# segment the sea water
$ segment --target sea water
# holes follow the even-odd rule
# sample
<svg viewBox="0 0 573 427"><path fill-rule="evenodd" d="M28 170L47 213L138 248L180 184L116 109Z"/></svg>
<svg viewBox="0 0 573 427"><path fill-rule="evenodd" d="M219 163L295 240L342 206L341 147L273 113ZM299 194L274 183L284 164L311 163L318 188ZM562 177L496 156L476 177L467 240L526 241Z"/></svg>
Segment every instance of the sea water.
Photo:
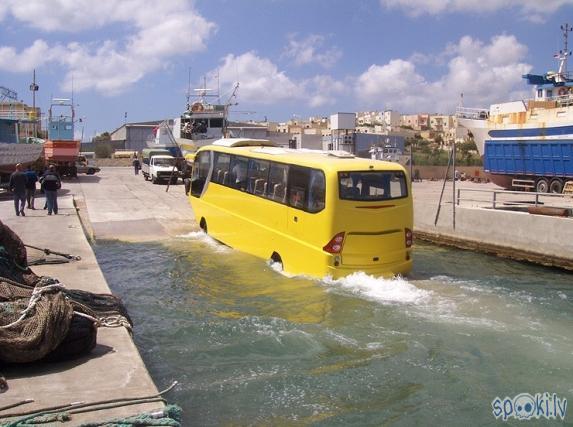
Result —
<svg viewBox="0 0 573 427"><path fill-rule="evenodd" d="M178 380L180 385L165 398L184 409L184 426L255 425L377 426L382 425L488 425L497 423L492 401L522 394L553 393L572 402L564 422L573 420L573 274L464 251L426 245L415 245L413 273L407 278L379 279L360 273L338 280L282 275L275 266L215 242L202 233L192 233L161 244L98 243L93 247L112 291L123 298L134 321L134 339L159 390Z"/></svg>

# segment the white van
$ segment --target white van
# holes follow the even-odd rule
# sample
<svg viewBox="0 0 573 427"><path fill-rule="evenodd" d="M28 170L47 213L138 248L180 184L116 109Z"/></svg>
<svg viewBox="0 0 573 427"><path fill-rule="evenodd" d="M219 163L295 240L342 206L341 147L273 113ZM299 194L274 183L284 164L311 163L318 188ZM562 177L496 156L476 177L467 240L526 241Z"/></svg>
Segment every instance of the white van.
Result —
<svg viewBox="0 0 573 427"><path fill-rule="evenodd" d="M176 184L179 174L179 172L176 166L176 160L173 156L167 155L152 155L147 162L142 162L142 172L145 180L151 179L152 183L166 182L170 180L172 184Z"/></svg>

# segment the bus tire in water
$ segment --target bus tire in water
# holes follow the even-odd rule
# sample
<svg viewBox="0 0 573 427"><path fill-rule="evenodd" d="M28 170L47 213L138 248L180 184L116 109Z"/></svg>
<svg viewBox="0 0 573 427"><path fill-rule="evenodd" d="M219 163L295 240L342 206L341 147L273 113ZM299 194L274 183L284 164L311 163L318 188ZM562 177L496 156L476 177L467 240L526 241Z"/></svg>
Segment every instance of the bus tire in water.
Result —
<svg viewBox="0 0 573 427"><path fill-rule="evenodd" d="M208 233L207 223L205 219L206 218L201 218L200 223L199 225L202 231L206 234Z"/></svg>
<svg viewBox="0 0 573 427"><path fill-rule="evenodd" d="M536 192L541 193L547 193L549 189L549 184L546 178L541 178L537 180L536 185Z"/></svg>
<svg viewBox="0 0 573 427"><path fill-rule="evenodd" d="M558 178L554 178L550 183L549 188L549 192L552 193L556 193L561 194L563 189L563 181Z"/></svg>
<svg viewBox="0 0 573 427"><path fill-rule="evenodd" d="M272 262L277 263L279 263L281 266L281 270L284 270L284 265L281 257L277 252L273 252L273 253L270 258Z"/></svg>

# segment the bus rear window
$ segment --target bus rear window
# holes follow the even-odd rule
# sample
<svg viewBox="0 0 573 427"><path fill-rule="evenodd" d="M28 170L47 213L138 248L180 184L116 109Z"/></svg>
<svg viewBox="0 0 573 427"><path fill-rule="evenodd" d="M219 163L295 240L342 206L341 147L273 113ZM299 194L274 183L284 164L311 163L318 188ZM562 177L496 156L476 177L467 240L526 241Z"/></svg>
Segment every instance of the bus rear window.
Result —
<svg viewBox="0 0 573 427"><path fill-rule="evenodd" d="M356 172L339 172L339 193L340 199L358 201L377 201L401 198L408 195L406 176L402 171L358 171Z"/></svg>

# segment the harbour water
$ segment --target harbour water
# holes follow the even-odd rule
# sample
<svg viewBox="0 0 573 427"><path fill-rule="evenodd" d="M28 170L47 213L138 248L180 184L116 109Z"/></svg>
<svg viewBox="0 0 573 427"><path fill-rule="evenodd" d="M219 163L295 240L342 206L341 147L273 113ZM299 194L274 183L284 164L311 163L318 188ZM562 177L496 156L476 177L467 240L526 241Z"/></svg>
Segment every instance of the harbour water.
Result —
<svg viewBox="0 0 573 427"><path fill-rule="evenodd" d="M570 273L508 261L485 255L427 245L416 245L414 271L408 279L381 280L359 274L337 281L283 276L265 262L222 246L198 232L162 244L144 243L98 242L93 248L112 291L124 298L135 324L135 341L159 390L178 379L180 385L167 399L184 407L185 425L457 425L494 425L491 405L493 398L549 392L573 402L573 277ZM569 408L565 421L570 421L573 409Z"/></svg>

